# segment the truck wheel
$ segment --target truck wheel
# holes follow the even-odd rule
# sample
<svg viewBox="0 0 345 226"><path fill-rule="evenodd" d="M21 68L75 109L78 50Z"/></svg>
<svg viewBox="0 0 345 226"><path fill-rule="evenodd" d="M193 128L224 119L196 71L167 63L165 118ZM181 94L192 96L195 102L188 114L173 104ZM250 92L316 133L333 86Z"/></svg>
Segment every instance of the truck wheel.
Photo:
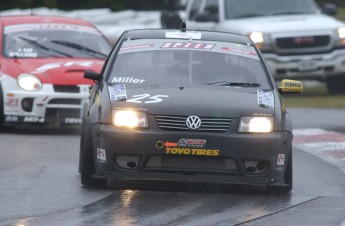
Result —
<svg viewBox="0 0 345 226"><path fill-rule="evenodd" d="M286 169L284 177L286 186L267 186L266 189L268 192L277 193L287 193L291 192L293 185L293 172L292 161L293 163L292 156L292 150L290 150L289 159L287 165L287 169Z"/></svg>
<svg viewBox="0 0 345 226"><path fill-rule="evenodd" d="M344 94L345 92L345 74L342 78L341 76L327 78L327 80L326 81L329 94Z"/></svg>
<svg viewBox="0 0 345 226"><path fill-rule="evenodd" d="M101 178L94 178L95 170L93 152L93 148L91 136L91 127L89 122L87 121L85 126L81 128L85 129L80 132L82 133L81 140L80 150L79 161L79 171L81 175L81 184L87 187L106 187L107 185L107 179Z"/></svg>

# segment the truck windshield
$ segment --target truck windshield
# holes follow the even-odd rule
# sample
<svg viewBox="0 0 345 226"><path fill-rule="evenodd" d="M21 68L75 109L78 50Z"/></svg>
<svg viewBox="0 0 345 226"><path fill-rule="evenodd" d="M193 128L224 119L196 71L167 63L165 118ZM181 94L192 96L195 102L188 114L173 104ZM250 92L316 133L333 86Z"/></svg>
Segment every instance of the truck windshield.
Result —
<svg viewBox="0 0 345 226"><path fill-rule="evenodd" d="M320 12L318 7L313 0L288 0L290 1L282 0L224 0L225 6L225 15L226 19L232 19L252 17L266 16L279 15L307 14L314 14Z"/></svg>

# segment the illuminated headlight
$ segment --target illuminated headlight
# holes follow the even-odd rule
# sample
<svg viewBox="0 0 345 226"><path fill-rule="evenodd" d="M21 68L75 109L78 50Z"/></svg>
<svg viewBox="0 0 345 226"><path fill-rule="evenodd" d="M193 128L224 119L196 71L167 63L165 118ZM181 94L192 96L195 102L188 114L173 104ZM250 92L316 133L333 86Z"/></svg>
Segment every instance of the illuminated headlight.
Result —
<svg viewBox="0 0 345 226"><path fill-rule="evenodd" d="M345 27L342 27L338 29L338 35L340 39L345 39Z"/></svg>
<svg viewBox="0 0 345 226"><path fill-rule="evenodd" d="M271 45L271 39L269 34L267 34L260 32L252 32L248 34L248 36L255 44L257 48L263 51L268 51L272 48Z"/></svg>
<svg viewBox="0 0 345 226"><path fill-rule="evenodd" d="M139 112L131 110L113 110L112 113L113 123L115 126L133 128L138 128L136 127L147 128L148 126L147 117L146 113L142 112Z"/></svg>
<svg viewBox="0 0 345 226"><path fill-rule="evenodd" d="M334 34L335 36L336 45L339 46L343 47L345 44L345 27L341 27L339 28L334 31L336 33Z"/></svg>
<svg viewBox="0 0 345 226"><path fill-rule="evenodd" d="M273 129L274 119L273 117L242 117L240 123L238 132L249 133L267 133L272 132Z"/></svg>
<svg viewBox="0 0 345 226"><path fill-rule="evenodd" d="M255 44L259 43L263 43L264 41L264 36L262 32L253 32L251 33L250 33L249 37Z"/></svg>
<svg viewBox="0 0 345 226"><path fill-rule="evenodd" d="M35 76L30 74L21 74L17 79L18 86L22 89L26 91L37 91L41 89L42 88L42 84L40 80Z"/></svg>

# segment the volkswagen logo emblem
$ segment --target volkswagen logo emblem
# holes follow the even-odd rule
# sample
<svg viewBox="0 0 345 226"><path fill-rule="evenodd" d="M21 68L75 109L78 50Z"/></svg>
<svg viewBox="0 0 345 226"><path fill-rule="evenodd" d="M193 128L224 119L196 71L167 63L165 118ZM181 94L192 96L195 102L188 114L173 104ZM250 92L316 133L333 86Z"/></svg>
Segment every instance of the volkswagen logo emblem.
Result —
<svg viewBox="0 0 345 226"><path fill-rule="evenodd" d="M186 120L186 124L188 128L195 130L199 128L201 125L201 119L199 117L195 116L189 116Z"/></svg>

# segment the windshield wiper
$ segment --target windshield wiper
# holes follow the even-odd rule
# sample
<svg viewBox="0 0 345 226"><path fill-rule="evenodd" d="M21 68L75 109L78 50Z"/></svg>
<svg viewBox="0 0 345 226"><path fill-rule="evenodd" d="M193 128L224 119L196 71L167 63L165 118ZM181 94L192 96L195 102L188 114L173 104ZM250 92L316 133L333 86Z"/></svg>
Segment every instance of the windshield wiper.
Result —
<svg viewBox="0 0 345 226"><path fill-rule="evenodd" d="M19 37L19 39L23 40L37 47L46 51L49 51L57 53L63 56L71 58L72 56L63 52L53 49L49 48L46 46L41 44L35 40L32 40L28 38L24 37Z"/></svg>
<svg viewBox="0 0 345 226"><path fill-rule="evenodd" d="M267 16L263 14L251 13L246 13L248 14L244 14L232 17L232 19L246 18L251 17L256 17Z"/></svg>
<svg viewBox="0 0 345 226"><path fill-rule="evenodd" d="M233 82L224 81L221 81L217 82L208 83L205 85L215 85L228 86L237 87L235 86L240 87L260 87L261 85L262 84L254 83L249 83Z"/></svg>
<svg viewBox="0 0 345 226"><path fill-rule="evenodd" d="M90 53L94 55L99 55L103 57L101 58L106 58L107 56L106 54L99 52L96 51L84 46L74 43L66 41L58 40L53 40L50 42L57 44L68 47L79 50L82 50Z"/></svg>
<svg viewBox="0 0 345 226"><path fill-rule="evenodd" d="M294 15L305 14L305 12L297 11L284 11L282 12L278 12L270 14L271 15Z"/></svg>

